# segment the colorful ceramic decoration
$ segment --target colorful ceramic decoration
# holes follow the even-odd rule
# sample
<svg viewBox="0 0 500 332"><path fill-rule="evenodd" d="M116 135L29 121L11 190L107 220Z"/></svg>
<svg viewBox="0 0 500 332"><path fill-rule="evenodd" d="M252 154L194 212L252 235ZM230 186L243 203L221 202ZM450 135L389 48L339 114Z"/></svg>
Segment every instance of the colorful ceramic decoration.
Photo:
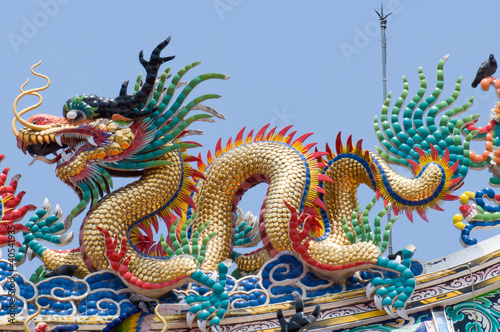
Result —
<svg viewBox="0 0 500 332"><path fill-rule="evenodd" d="M48 270L59 270L48 275L43 267L29 280L17 275L18 314L30 315L28 322L61 316L84 331L87 324L105 331L168 330L185 331L196 323L201 331L274 330L290 331L347 328L359 324L368 325L390 319L418 323L426 321L419 313L441 303L422 294L435 286L427 281L422 263L411 261L415 247L410 245L390 259L385 257L392 225L401 212L411 220L415 213L425 220L428 209L441 210L440 203L458 198L451 193L461 186L470 168L498 167L495 157L497 119L485 128L474 127L479 115L456 116L467 111L473 101L452 107L460 93L460 78L450 98L442 99L444 58L438 63L436 88L426 97L427 80L420 68L420 90L407 104L409 84L403 77L403 91L390 111L391 93L385 102L380 118L375 117L374 125L381 147L370 153L349 136L344 144L339 133L332 149L326 144L324 151L307 142L312 133L298 134L290 128L272 128L268 125L245 134L245 127L224 145L221 140L205 159L188 153L199 144L184 138L200 132L190 127L194 121L225 117L203 102L220 96L213 94L189 97L198 84L210 79L229 79L225 74L202 74L186 82L181 79L200 62L188 65L171 77L170 67L161 72L160 66L174 57L161 57L170 37L157 46L146 61L141 50L139 58L146 72L145 81L139 76L130 95L125 81L115 99L83 94L69 99L63 106L63 117L38 113L24 120L23 115L42 104L41 92L49 87L50 79L32 69L32 73L47 80L44 87L26 89L27 81L13 104L15 117L12 128L20 149L35 156L33 160L55 165L57 177L76 192L81 200L64 218L62 209L47 200L24 225L13 224L35 207L29 205L16 210L22 194L14 195L17 178L2 192L3 222L25 235L14 260L20 265L26 257L37 256ZM466 211L469 225L476 219L485 227L496 226L498 212L488 209L482 198L497 198L490 190L462 195L462 204L474 199L478 213ZM237 204L246 191L260 183L268 183L268 192L258 217L240 210ZM43 240L63 247L74 237L68 231L73 222L81 223L80 247L68 250L52 250L42 244ZM374 199L364 208L358 203L357 188L363 183L374 191ZM469 149L471 139L486 139L486 152L479 156ZM39 97L39 103L20 111L16 109L20 99L28 95ZM113 190L113 177L136 177L134 182ZM457 218L455 224L463 228L462 241L470 245L470 227ZM403 177L390 167L390 163L409 168L414 178ZM0 260L0 272L5 280L14 274ZM164 222L169 232L155 241L160 222ZM343 309L352 316L366 314L355 323L338 312ZM384 203L375 217L369 217L378 199ZM391 208L396 217L386 223L381 221ZM237 318L247 310L253 310L258 317ZM480 84L496 84L496 79L487 76ZM237 252L244 247L255 247L251 253ZM234 261L237 269L228 274ZM76 217L88 208L82 219ZM92 323L84 318L97 317Z"/></svg>

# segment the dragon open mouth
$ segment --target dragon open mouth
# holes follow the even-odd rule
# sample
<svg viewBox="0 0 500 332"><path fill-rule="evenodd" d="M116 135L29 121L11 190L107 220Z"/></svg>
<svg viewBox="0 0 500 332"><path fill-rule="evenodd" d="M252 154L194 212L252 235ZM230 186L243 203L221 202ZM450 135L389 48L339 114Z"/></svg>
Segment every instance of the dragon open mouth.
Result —
<svg viewBox="0 0 500 332"><path fill-rule="evenodd" d="M63 129L57 133L48 135L20 135L18 138L18 144L20 148L24 153L28 152L34 158L30 164L31 166L37 159L48 164L53 164L57 162L58 166L71 162L78 153L89 148L98 146L94 137L95 136L88 132L82 133L81 131L73 129ZM49 159L47 156L54 153L55 158Z"/></svg>

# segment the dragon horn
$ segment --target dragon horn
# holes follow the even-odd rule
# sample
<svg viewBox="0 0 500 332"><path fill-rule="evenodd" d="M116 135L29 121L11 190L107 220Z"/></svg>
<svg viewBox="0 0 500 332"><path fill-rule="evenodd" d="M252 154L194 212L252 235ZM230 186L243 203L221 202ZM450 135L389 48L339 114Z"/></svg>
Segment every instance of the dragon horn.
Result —
<svg viewBox="0 0 500 332"><path fill-rule="evenodd" d="M158 45L152 52L149 61L144 60L143 51L140 51L139 56L139 60L145 69L147 73L144 84L138 92L132 95L128 95L126 92L128 83L127 81L123 83L118 97L114 99L110 99L100 102L99 107L95 112L102 117L111 118L116 114L123 116L130 119L135 119L147 116L155 110L153 109L148 112L141 112L134 110L149 98L154 89L154 87L160 66L165 62L172 60L176 56L160 57L161 51L169 44L171 37L169 37Z"/></svg>
<svg viewBox="0 0 500 332"><path fill-rule="evenodd" d="M34 68L40 65L42 61L40 61L31 67L31 72L36 76L46 79L47 83L43 87L35 88L25 91L24 92L24 87L28 84L29 80L28 78L26 81L20 88L21 93L16 97L13 103L13 112L15 117L12 122L12 130L15 136L18 137L18 132L16 128L16 123L17 121L26 127L38 131L44 130L49 128L52 126L44 125L36 125L25 120L21 116L26 113L38 107L42 104L43 100L42 96L37 92L45 90L50 86L50 80L47 76L38 73L34 71ZM26 108L19 112L17 110L17 105L20 99L27 95L33 95L38 97L39 101L35 104L31 106Z"/></svg>

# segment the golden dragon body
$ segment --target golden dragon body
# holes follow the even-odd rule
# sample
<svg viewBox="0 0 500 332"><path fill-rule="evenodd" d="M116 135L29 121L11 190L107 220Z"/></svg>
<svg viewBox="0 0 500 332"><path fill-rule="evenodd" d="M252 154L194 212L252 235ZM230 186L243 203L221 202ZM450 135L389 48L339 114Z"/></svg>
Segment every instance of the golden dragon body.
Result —
<svg viewBox="0 0 500 332"><path fill-rule="evenodd" d="M357 188L364 183L397 212L404 211L410 216L415 211L423 217L427 208L436 208L460 183L467 170L461 158L464 152L459 137L461 123L450 122L417 134L393 121L394 133L387 133L387 113L390 97L383 110L381 130L376 120L376 133L387 152L371 153L349 139L345 145L337 137L335 154L327 145L326 152L311 152L315 144L306 144L307 134L294 139L288 128L276 133L276 128L267 131L267 126L254 135L252 131L245 139L242 131L223 148L219 143L213 157L209 152L206 165L200 158L188 155L186 150L197 144L180 140L184 135L196 133L187 129L191 122L212 116L208 114L187 115L194 110L201 110L218 117L223 116L201 102L217 95L204 95L184 104L192 88L208 78L228 78L219 74L204 74L188 82L181 82L182 76L198 63L185 67L166 85L170 68L157 80L159 66L170 58L160 58L160 51L168 44L168 39L154 50L149 61L140 59L147 72L145 83L137 82L133 94L128 96L125 82L118 98L112 99L82 95L69 100L65 105L63 118L42 114L23 120L16 108L17 100L26 95L36 95L46 87L23 91L14 103L16 117L25 127L19 130L12 126L20 148L49 163L57 163L56 174L79 194L81 201L64 221L53 222L53 230L37 226L37 220L30 221L21 253L33 250L50 270L65 264L78 265L77 276L82 277L95 270L111 269L135 292L156 298L189 281L210 284L216 296L223 298L223 285L209 283L201 271L222 271L220 263L234 257L240 270L249 271L257 269L282 250L295 251L320 277L341 282L358 271L374 267L397 270L404 278L398 281L405 289L393 297L381 293L376 295L391 302L385 308L392 313L393 304L399 314L404 315L404 303L414 289L414 280L408 265L410 254L405 256L405 263L397 265L380 258L386 247L389 227L383 233L378 225L373 233L358 208ZM237 203L246 190L263 181L269 184L258 227L262 248L253 253L237 257L233 255L236 238L245 240L246 233L235 235ZM82 224L79 249L59 251L40 246L39 238L61 244L69 240L56 235L69 228L71 221L91 202L91 207ZM158 218L163 218L171 230L166 240L162 236L161 247L145 235L158 222ZM228 306L221 301L219 311L202 314L203 309L195 308L191 312L207 319L212 316L211 325L218 324ZM136 181L110 193L111 176L140 176ZM403 177L390 168L387 161L413 167L414 178ZM405 81L405 90L393 111L397 116L408 91ZM442 78L443 58L438 67L438 80ZM189 166L190 161L198 161L198 171ZM178 88L184 88L174 102L173 95ZM463 107L453 109L454 115L467 110ZM418 111L413 104L404 115ZM51 152L57 155L51 161L47 157ZM401 146L394 143L393 137L398 137ZM429 108L434 100L425 100ZM175 222L175 214L183 218ZM441 110L449 105L440 103ZM38 221L47 217L41 213ZM406 151L403 158L398 151Z"/></svg>

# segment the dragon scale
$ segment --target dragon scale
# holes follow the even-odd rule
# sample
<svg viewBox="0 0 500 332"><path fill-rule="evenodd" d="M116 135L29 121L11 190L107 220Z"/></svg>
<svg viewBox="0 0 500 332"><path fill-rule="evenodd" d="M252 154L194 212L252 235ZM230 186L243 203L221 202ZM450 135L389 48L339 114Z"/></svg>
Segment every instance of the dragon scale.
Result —
<svg viewBox="0 0 500 332"><path fill-rule="evenodd" d="M471 116L457 121L451 118L469 108L471 103L446 111L437 127L433 119L456 100L460 86L458 81L453 96L435 105L443 86L442 69L446 56L438 64L438 83L432 95L423 100L426 89L425 76L420 72L421 88L403 112L403 127L399 123L399 116L408 92L408 83L404 80L404 90L388 118L389 95L382 111L381 124L375 118L375 131L384 151L378 147L376 154L362 148L361 141L354 145L350 136L344 146L338 134L335 153L326 145L325 151L312 150L317 143L304 143L311 133L294 138L295 132L287 134L291 125L278 132L265 126L254 135L252 130L244 139L242 130L223 147L219 140L214 155L209 151L205 161L186 152L199 144L182 139L201 132L188 129L191 122L224 116L201 102L220 97L209 93L186 102L188 95L200 83L209 79L228 79L223 74L203 74L186 83L180 79L199 62L183 67L167 84L170 68L158 77L160 65L173 57L160 57L160 52L169 43L168 39L155 48L148 62L140 52L140 60L147 73L144 84L139 76L131 95L126 94L128 82L123 83L119 96L113 99L82 95L69 100L64 104L63 118L41 114L33 116L26 121L20 117L28 110L17 112L17 101L26 94L41 97L38 92L48 87L49 79L32 71L34 75L48 79L46 87L22 91L14 103L15 120L26 126L18 131L13 127L20 149L47 163L56 164L56 175L78 193L81 201L61 223L61 213L47 217L50 208L46 206L30 219L23 231L25 239L17 257L21 261L30 249L51 269L67 264L78 265L77 276L82 277L93 271L111 269L134 292L156 298L192 280L213 290L210 300L194 296L185 297L188 303L204 302L191 307L190 312L217 326L228 307L227 294L224 290L228 259L235 260L240 271L249 272L260 268L271 258L284 251L293 251L320 277L342 283L357 271L378 268L397 272L397 278L374 278L375 295L384 298L386 309L405 316L404 307L416 286L410 267L412 251L405 249L401 263L382 258L394 218L382 230L380 219L391 207L395 213L405 212L410 219L414 211L424 218L427 208L438 208L443 200L455 199L450 193L460 185L468 170L470 134L462 145L460 135L463 127L478 117ZM258 221L249 227L238 214L238 203L245 192L260 183L268 183L268 189ZM67 230L73 220L87 205L91 205L81 227L80 248L67 251L52 250L40 245L39 239L63 245L68 237L58 235ZM359 206L357 191L361 184L368 186L384 201L384 209L376 216L372 231L368 217L375 199L362 211ZM152 228L158 229L158 218L164 219L169 230L166 238L162 235L158 243L154 241ZM137 177L136 181L111 192L112 177ZM263 246L252 253L241 255L233 249L250 244L255 247L260 238ZM409 168L415 177L410 178L400 175L390 167L389 162ZM207 272L219 271L218 281L207 276ZM198 162L198 170L193 169L189 162ZM197 109L205 113L190 115ZM393 286L395 292L383 293ZM53 159L47 159L52 152L57 156ZM419 130L413 129L413 123L419 124Z"/></svg>
<svg viewBox="0 0 500 332"><path fill-rule="evenodd" d="M264 177L268 177L269 185L264 216L266 233L270 242L276 251L291 250L287 228L282 226L288 222L290 212L283 203L283 198L298 207L304 192L307 171L303 160L296 150L286 145L276 142L256 142L235 148L225 153L211 163L204 173L206 181L200 181L198 190L201 193L193 197L199 214L198 224L208 219L212 220L209 229L217 228L217 235L209 244L207 250L216 254L212 257L207 257L204 266L208 270L212 269L222 260L229 258L232 227L232 214L235 210L234 197L242 184L249 178L256 175L263 176L261 181L264 182ZM229 248L226 250L215 250L215 248Z"/></svg>

